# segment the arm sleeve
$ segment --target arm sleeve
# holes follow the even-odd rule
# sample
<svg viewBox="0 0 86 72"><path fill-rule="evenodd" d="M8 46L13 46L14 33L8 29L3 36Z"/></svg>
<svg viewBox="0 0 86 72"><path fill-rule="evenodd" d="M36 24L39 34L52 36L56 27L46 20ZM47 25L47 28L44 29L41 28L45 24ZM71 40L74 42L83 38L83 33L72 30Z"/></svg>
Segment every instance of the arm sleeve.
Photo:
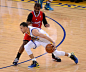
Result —
<svg viewBox="0 0 86 72"><path fill-rule="evenodd" d="M32 17L33 17L32 13L30 13L27 18L27 21L30 22L32 21Z"/></svg>
<svg viewBox="0 0 86 72"><path fill-rule="evenodd" d="M47 23L47 21L45 17L45 14L43 12L43 21L44 27Z"/></svg>

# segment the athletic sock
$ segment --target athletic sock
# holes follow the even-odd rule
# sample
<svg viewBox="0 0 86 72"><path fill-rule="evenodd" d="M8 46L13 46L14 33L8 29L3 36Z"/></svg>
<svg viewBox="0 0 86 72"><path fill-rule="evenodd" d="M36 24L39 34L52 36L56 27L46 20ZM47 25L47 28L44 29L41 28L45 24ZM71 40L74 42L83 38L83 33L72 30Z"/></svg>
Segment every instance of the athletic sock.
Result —
<svg viewBox="0 0 86 72"><path fill-rule="evenodd" d="M71 53L68 53L68 57L72 56L71 55Z"/></svg>
<svg viewBox="0 0 86 72"><path fill-rule="evenodd" d="M33 58L32 61L36 61L36 58Z"/></svg>

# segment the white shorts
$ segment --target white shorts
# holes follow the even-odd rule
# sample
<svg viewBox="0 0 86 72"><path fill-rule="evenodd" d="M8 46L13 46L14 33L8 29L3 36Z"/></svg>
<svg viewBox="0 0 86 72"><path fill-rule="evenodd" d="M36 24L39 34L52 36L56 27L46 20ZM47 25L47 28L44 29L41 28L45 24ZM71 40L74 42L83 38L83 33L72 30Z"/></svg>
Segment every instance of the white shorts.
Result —
<svg viewBox="0 0 86 72"><path fill-rule="evenodd" d="M36 41L33 42L31 39L24 47L34 48L34 49L40 46L41 45L45 48L47 44L50 44L50 42L46 42Z"/></svg>
<svg viewBox="0 0 86 72"><path fill-rule="evenodd" d="M28 55L31 55L32 53L31 48L35 48L34 49L41 45L45 48L47 44L50 44L49 40L48 42L46 42L34 41L34 43L31 39L25 46L24 44L24 47Z"/></svg>

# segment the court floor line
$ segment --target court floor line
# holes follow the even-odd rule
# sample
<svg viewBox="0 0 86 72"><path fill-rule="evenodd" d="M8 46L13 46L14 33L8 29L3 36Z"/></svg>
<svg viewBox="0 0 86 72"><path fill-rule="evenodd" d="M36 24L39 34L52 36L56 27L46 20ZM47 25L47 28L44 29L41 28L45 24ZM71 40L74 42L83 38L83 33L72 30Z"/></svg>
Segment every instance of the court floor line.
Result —
<svg viewBox="0 0 86 72"><path fill-rule="evenodd" d="M52 1L51 5L58 7L61 7L74 9L86 10L86 5L84 1L83 4L73 2L67 1ZM15 1L27 2L25 3L29 2L32 3L36 3L38 1L34 0L28 0L30 1L22 0L12 0ZM43 1L44 6L46 3L46 1Z"/></svg>
<svg viewBox="0 0 86 72"><path fill-rule="evenodd" d="M63 41L64 41L66 36L66 32L62 25L60 23L53 19L47 16L46 17L50 19L56 23L62 28L64 35L61 41L56 47L56 48L60 45L61 45ZM31 10L22 8L18 8L14 7L4 6L0 5L0 7L4 7L11 8L20 9L24 10L33 11ZM8 65L10 66L1 67L0 69L9 68L7 67L15 66L13 65ZM29 61L32 59L30 59L19 63L17 64L21 64ZM46 54L47 54L47 52L45 53L40 55L34 58L37 58L42 56Z"/></svg>

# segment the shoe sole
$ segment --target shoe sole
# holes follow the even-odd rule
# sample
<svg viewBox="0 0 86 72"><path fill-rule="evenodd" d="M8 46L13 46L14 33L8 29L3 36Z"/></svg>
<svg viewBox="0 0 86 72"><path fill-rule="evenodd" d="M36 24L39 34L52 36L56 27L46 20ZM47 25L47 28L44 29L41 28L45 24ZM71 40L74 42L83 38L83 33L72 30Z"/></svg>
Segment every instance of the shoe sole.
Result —
<svg viewBox="0 0 86 72"><path fill-rule="evenodd" d="M57 62L61 62L61 59L57 59L57 60L53 58L52 59L52 60Z"/></svg>
<svg viewBox="0 0 86 72"><path fill-rule="evenodd" d="M36 66L38 67L27 67L30 68L40 68L40 66Z"/></svg>
<svg viewBox="0 0 86 72"><path fill-rule="evenodd" d="M14 67L15 66L19 64L13 63Z"/></svg>

